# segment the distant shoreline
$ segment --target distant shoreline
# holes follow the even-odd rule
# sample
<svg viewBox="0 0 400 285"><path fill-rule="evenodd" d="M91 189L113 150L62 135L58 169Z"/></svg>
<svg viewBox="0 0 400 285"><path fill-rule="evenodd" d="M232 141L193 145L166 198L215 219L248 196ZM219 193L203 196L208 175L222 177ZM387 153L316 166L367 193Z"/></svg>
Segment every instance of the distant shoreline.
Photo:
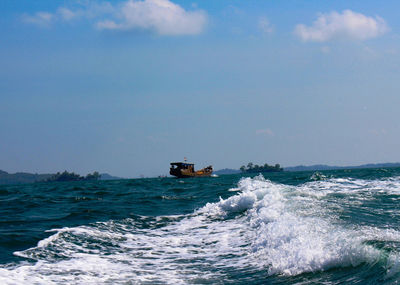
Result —
<svg viewBox="0 0 400 285"><path fill-rule="evenodd" d="M364 164L355 166L333 166L322 164L311 165L309 166L302 165L290 167L283 167L283 172L313 171L335 170L354 169L382 168L389 168L400 167L400 163L372 163L368 164ZM5 171L0 170L0 185L15 184L20 184L40 182L47 182L45 181L55 174L42 174L21 172L13 173L9 173ZM214 174L219 175L238 174L243 172L238 169L225 168L213 172ZM100 176L99 180L112 180L127 179L121 177L113 176L103 172Z"/></svg>
<svg viewBox="0 0 400 285"><path fill-rule="evenodd" d="M284 171L292 172L297 171L309 171L330 170L351 169L357 169L378 168L385 168L400 167L400 163L377 163L375 164L371 163L369 164L365 164L354 166L332 166L320 164L308 166L300 165L301 166L288 167L284 167Z"/></svg>
<svg viewBox="0 0 400 285"><path fill-rule="evenodd" d="M308 166L302 165L290 167L283 167L283 171L286 172L309 171L315 171L332 170L355 169L381 168L387 168L400 167L400 163L378 163L374 164L370 163L371 164L366 164L354 166L332 166L323 164L319 164ZM231 174L236 174L241 173L241 171L237 169L230 169L227 168L219 170L213 172L218 175Z"/></svg>
<svg viewBox="0 0 400 285"><path fill-rule="evenodd" d="M11 173L5 172L7 171L0 170L0 185L15 184L20 184L40 182L49 182L48 180L55 176L57 174L36 174L23 172ZM100 176L98 180L114 180L123 179L123 178L112 176L106 173L101 173Z"/></svg>

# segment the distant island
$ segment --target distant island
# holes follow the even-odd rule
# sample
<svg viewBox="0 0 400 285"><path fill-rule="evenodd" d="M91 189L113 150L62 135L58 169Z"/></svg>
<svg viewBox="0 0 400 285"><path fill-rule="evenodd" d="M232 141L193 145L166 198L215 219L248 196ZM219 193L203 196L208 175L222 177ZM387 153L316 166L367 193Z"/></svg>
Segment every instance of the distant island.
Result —
<svg viewBox="0 0 400 285"><path fill-rule="evenodd" d="M40 181L43 181L51 177L54 174L40 174L34 173L36 174L21 172L13 173L13 174L0 170L0 185L3 184L17 184L32 183Z"/></svg>
<svg viewBox="0 0 400 285"><path fill-rule="evenodd" d="M283 171L283 168L280 167L280 164L276 164L273 166L266 163L265 164L260 166L251 162L249 162L246 167L244 165L240 167L240 171L244 173L254 173L273 172L279 172Z"/></svg>
<svg viewBox="0 0 400 285"><path fill-rule="evenodd" d="M34 173L36 174L21 172L13 173L13 174L0 170L0 185L13 184L20 184L40 182L70 181L95 180L118 180L123 178L112 176L106 173L99 174L98 172L94 172L93 174L89 174L85 176L81 176L72 172L70 173L65 171L61 173L59 172L55 174L40 174ZM98 177L95 179L93 178Z"/></svg>
<svg viewBox="0 0 400 285"><path fill-rule="evenodd" d="M313 171L332 170L351 169L355 169L376 168L387 168L400 167L400 163L377 163L375 164L366 164L355 166L332 166L319 164L317 165L305 166L303 165L291 167L285 167L285 171Z"/></svg>
<svg viewBox="0 0 400 285"><path fill-rule="evenodd" d="M283 171L291 172L304 171L316 171L333 170L350 169L354 169L377 168L387 168L400 167L400 163L379 163L375 164L366 164L355 166L333 166L321 164L306 166L302 165L290 167L284 167ZM248 171L241 171L247 169L247 166L242 166L240 170L236 169L230 169L226 168L221 170L214 171L215 174L220 175L244 173ZM254 169L256 165L254 165L250 168ZM253 171L253 173L258 172L263 172L261 171Z"/></svg>
<svg viewBox="0 0 400 285"><path fill-rule="evenodd" d="M94 181L99 180L100 176L100 174L96 171L92 173L94 174L88 174L85 176L81 176L78 174L73 173L75 172L69 172L65 171L61 173L59 172L58 172L45 180L47 182L59 181L57 182L66 181Z"/></svg>

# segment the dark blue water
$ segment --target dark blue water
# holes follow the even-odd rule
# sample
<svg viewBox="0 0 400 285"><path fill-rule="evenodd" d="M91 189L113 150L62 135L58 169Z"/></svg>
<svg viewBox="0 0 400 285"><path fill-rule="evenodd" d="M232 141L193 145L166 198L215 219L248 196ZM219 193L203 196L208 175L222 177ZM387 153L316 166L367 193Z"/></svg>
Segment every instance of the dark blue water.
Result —
<svg viewBox="0 0 400 285"><path fill-rule="evenodd" d="M0 186L0 284L87 284L124 284L128 283L151 284L208 284L223 283L246 284L397 284L400 279L400 168L311 172L273 173L262 176L243 177L239 175L225 175L218 177L183 179L167 178L88 182L42 183L20 185Z"/></svg>

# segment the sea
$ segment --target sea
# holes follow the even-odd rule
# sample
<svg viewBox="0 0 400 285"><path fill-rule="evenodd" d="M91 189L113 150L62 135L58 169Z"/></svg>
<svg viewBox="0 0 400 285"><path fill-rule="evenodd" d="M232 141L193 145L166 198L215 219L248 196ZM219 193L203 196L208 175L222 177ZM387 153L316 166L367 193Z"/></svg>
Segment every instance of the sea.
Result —
<svg viewBox="0 0 400 285"><path fill-rule="evenodd" d="M203 178L150 178L107 181L56 182L0 186L0 284L396 284L400 283L400 168L379 168L308 172L287 172L246 175L237 174Z"/></svg>

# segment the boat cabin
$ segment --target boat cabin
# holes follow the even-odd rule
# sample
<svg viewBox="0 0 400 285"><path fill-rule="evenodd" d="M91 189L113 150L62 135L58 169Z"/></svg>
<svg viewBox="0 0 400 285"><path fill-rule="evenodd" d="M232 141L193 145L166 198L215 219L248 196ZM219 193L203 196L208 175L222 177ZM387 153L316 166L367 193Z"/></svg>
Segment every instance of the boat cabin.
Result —
<svg viewBox="0 0 400 285"><path fill-rule="evenodd" d="M193 163L179 162L172 162L174 163L170 163L171 165L171 169L170 167L171 171L173 169L185 169L192 170L194 173L194 165Z"/></svg>
<svg viewBox="0 0 400 285"><path fill-rule="evenodd" d="M177 177L182 178L189 177L210 176L212 173L212 166L209 166L200 170L196 171L195 171L193 163L179 162L174 162L169 164L171 165L170 169L170 174Z"/></svg>

